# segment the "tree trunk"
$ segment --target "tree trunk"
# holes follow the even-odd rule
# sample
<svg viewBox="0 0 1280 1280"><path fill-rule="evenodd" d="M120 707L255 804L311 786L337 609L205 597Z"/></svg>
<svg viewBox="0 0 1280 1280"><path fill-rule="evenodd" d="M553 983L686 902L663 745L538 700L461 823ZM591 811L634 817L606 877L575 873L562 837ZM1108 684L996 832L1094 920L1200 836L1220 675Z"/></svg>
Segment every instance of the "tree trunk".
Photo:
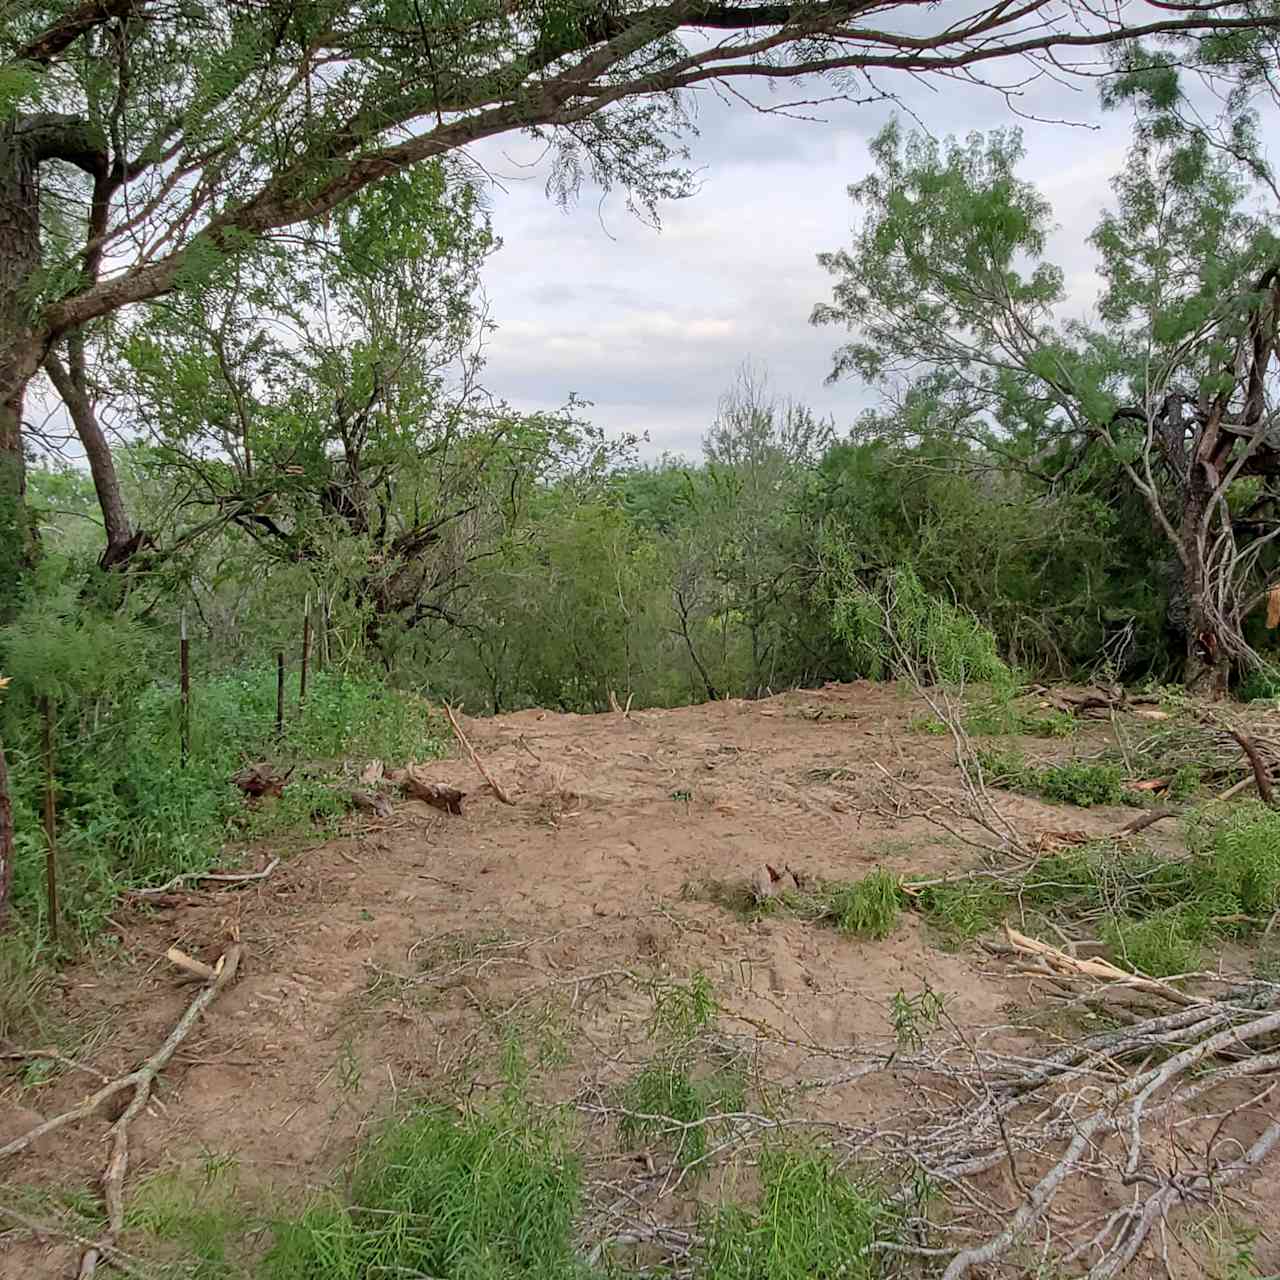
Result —
<svg viewBox="0 0 1280 1280"><path fill-rule="evenodd" d="M107 544L99 564L105 569L124 568L140 546L143 539L132 530L109 444L98 421L85 374L83 350L77 351L73 344L71 366L64 365L56 351L51 348L45 358L45 368L71 416L87 458L103 518ZM77 335L72 338L72 344L82 340Z"/></svg>
<svg viewBox="0 0 1280 1280"><path fill-rule="evenodd" d="M1185 613L1185 660L1183 682L1188 692L1217 700L1226 696L1230 672L1229 649L1224 645L1216 612L1210 608L1210 584L1207 571L1207 526L1202 517L1209 500L1209 487L1196 477L1193 481L1184 500L1182 527L1183 570L1182 579Z"/></svg>
<svg viewBox="0 0 1280 1280"><path fill-rule="evenodd" d="M17 603L19 582L34 560L34 530L27 507L22 425L26 386L34 371L29 342L24 340L29 328L29 305L23 291L40 259L37 168L17 131L16 118L0 124L0 620L11 614Z"/></svg>

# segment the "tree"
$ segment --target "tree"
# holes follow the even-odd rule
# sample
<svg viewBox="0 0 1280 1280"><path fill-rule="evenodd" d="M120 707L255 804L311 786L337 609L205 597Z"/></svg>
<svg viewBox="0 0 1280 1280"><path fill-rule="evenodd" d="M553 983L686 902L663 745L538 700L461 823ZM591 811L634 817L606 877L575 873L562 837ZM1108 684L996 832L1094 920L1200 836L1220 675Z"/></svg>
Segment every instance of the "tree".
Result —
<svg viewBox="0 0 1280 1280"><path fill-rule="evenodd" d="M815 322L848 324L858 335L837 353L833 378L853 372L890 389L926 385L931 399L946 406L955 434L981 440L989 451L1019 456L1047 490L1102 451L1142 498L1179 565L1173 604L1185 647L1185 680L1194 688L1223 692L1231 663L1256 659L1243 634L1242 619L1265 598L1280 518L1276 507L1280 457L1268 379L1277 354L1278 244L1265 219L1247 213L1239 158L1214 151L1200 135L1172 139L1166 131L1141 134L1128 166L1115 185L1119 205L1094 234L1107 287L1099 309L1105 328L1056 323L1054 309L1063 298L1062 272L1042 259L1051 210L1035 190L1016 176L1021 140L1013 131L942 145L889 128L872 144L877 171L850 191L867 213L853 248L820 258L837 280L833 302L815 309Z"/></svg>
<svg viewBox="0 0 1280 1280"><path fill-rule="evenodd" d="M985 63L1018 56L1053 74L1068 51L1102 48L1139 36L1166 41L1168 57L1181 63L1265 67L1280 17L1269 0L1176 7L1153 3L1131 19L1034 0L1014 7L1001 0L979 4L958 22L950 10L927 14L918 4L847 0L730 4L698 0L360 0L204 0L157 6L138 0L19 0L7 6L0 83L0 579L10 587L33 549L24 495L23 411L26 386L56 344L137 303L204 283L222 260L300 223L322 218L361 189L486 137L520 130L548 137L558 151L555 187L565 194L588 172L605 185L622 184L642 209L690 189L680 165L684 91L708 83L825 76L839 97L884 97L874 78L879 71L978 78ZM83 393L88 385L72 363L67 385Z"/></svg>
<svg viewBox="0 0 1280 1280"><path fill-rule="evenodd" d="M807 472L832 439L833 425L817 419L806 406L776 397L770 390L765 372L748 364L741 367L734 385L721 399L715 421L702 442L706 464L703 500L703 535L714 544L706 548L707 559L728 594L724 604L742 618L751 644L746 691L754 697L776 683L780 651L795 615L789 596L799 585L787 538Z"/></svg>

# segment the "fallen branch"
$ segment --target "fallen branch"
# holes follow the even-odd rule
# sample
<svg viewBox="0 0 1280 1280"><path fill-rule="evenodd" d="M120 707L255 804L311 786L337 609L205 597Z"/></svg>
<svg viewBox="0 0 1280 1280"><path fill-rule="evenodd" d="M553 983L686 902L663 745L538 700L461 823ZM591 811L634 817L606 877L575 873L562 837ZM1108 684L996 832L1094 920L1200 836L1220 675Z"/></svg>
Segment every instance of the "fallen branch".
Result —
<svg viewBox="0 0 1280 1280"><path fill-rule="evenodd" d="M261 880L269 877L280 864L281 859L275 856L265 868L257 872L249 873L209 873L197 872L180 874L161 886L124 890L124 896L131 898L149 898L169 893L186 882L211 882L232 885L241 884Z"/></svg>
<svg viewBox="0 0 1280 1280"><path fill-rule="evenodd" d="M0 1203L0 1217L11 1222L18 1228L26 1231L39 1240L48 1239L61 1239L86 1248L99 1248L111 1263L126 1274L146 1277L151 1274L133 1265L126 1253L50 1223L28 1217L12 1207Z"/></svg>
<svg viewBox="0 0 1280 1280"><path fill-rule="evenodd" d="M1116 835L1133 835L1165 819L1181 816L1179 810L1169 809L1159 809L1142 814L1126 823L1117 830Z"/></svg>
<svg viewBox="0 0 1280 1280"><path fill-rule="evenodd" d="M43 1137L72 1123L90 1117L109 1099L131 1088L134 1094L126 1108L110 1128L111 1151L102 1179L103 1198L107 1211L107 1229L101 1239L88 1245L82 1259L78 1274L79 1280L87 1280L94 1275L99 1259L114 1256L116 1239L124 1226L123 1188L129 1161L128 1133L130 1124L149 1102L155 1082L206 1010L236 976L242 953L239 943L232 945L218 962L213 979L195 997L162 1045L138 1068L101 1088L78 1106L46 1121L0 1148L0 1159L22 1152Z"/></svg>
<svg viewBox="0 0 1280 1280"><path fill-rule="evenodd" d="M446 704L445 710L453 730L460 744L477 770L499 800L503 803L512 806L516 803L488 771L467 739L456 717L452 707Z"/></svg>
<svg viewBox="0 0 1280 1280"><path fill-rule="evenodd" d="M462 801L466 798L466 793L447 785L431 782L418 776L412 765L406 767L402 774L398 779L398 784L405 795L424 802L444 812L455 815L462 815Z"/></svg>
<svg viewBox="0 0 1280 1280"><path fill-rule="evenodd" d="M166 953L166 958L173 964L188 974L207 982L212 981L217 977L219 971L203 962L187 954L177 947L172 945Z"/></svg>
<svg viewBox="0 0 1280 1280"><path fill-rule="evenodd" d="M1081 959L1051 945L1018 932L1006 924L1004 930L1008 943L1017 952L1042 958L1053 968L1064 974L1094 978L1102 981L1119 983L1136 989L1158 994L1182 1005L1196 1005L1206 1003L1203 999L1190 996L1164 982L1134 974L1098 957Z"/></svg>
<svg viewBox="0 0 1280 1280"><path fill-rule="evenodd" d="M1246 732L1238 727L1228 726L1227 731L1243 750L1251 765L1259 794L1264 803L1270 805L1274 803L1272 784L1267 766L1262 759L1256 744Z"/></svg>

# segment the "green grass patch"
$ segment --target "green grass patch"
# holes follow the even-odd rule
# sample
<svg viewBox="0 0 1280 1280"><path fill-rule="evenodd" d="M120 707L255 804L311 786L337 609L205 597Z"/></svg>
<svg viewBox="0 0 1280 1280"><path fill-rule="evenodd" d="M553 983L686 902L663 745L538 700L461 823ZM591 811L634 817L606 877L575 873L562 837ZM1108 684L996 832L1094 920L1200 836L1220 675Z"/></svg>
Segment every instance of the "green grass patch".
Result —
<svg viewBox="0 0 1280 1280"><path fill-rule="evenodd" d="M387 1127L359 1159L347 1203L319 1203L294 1221L276 1224L274 1245L263 1263L264 1280L367 1280L379 1276L428 1276L443 1280L570 1280L586 1273L574 1250L573 1226L581 1198L581 1168L555 1127L534 1121L516 1108L460 1118L442 1109L429 1108Z"/></svg>
<svg viewBox="0 0 1280 1280"><path fill-rule="evenodd" d="M729 1069L720 1069L700 1079L695 1079L681 1058L662 1057L642 1068L622 1091L620 1102L625 1111L619 1126L619 1137L629 1147L660 1144L670 1149L676 1162L687 1166L701 1161L706 1154L708 1133L718 1115L742 1110L745 1104L745 1083L740 1073Z"/></svg>
<svg viewBox="0 0 1280 1280"><path fill-rule="evenodd" d="M986 780L990 785L1082 808L1126 802L1123 767L1114 763L1076 760L1054 765L1034 765L1017 753L980 749L978 759Z"/></svg>
<svg viewBox="0 0 1280 1280"><path fill-rule="evenodd" d="M831 1157L824 1152L802 1148L773 1147L762 1152L759 1163L761 1190L755 1207L725 1206L704 1215L705 1241L695 1261L694 1275L700 1280L811 1280L826 1277L848 1280L873 1280L886 1273L882 1255L872 1251L875 1243L896 1239L898 1221L874 1188L837 1171Z"/></svg>
<svg viewBox="0 0 1280 1280"><path fill-rule="evenodd" d="M284 737L275 738L275 671L263 668L196 683L193 692L191 748L185 765L180 754L178 689L160 681L121 690L118 696L77 689L68 676L56 701L55 766L57 778L61 901L64 917L85 938L98 932L119 889L157 883L179 873L206 870L220 861L227 840L266 837L309 826L331 827L346 809L326 777L300 770L279 800L248 809L230 777L247 761L266 758L283 762L381 758L391 764L441 755L443 737L419 700L370 680L321 671L310 680L305 704L298 706L296 678L287 687ZM39 818L43 789L39 719L15 682L0 708L15 805L16 850L13 909L32 936L43 935L45 842Z"/></svg>
<svg viewBox="0 0 1280 1280"><path fill-rule="evenodd" d="M926 887L917 895L916 902L931 924L956 940L969 940L988 930L1001 921L1009 910L1011 898L1002 888L993 882L976 878L968 881Z"/></svg>
<svg viewBox="0 0 1280 1280"><path fill-rule="evenodd" d="M903 907L898 877L884 869L877 869L858 881L825 885L816 896L821 908L820 916L844 935L880 940L888 936L897 924Z"/></svg>

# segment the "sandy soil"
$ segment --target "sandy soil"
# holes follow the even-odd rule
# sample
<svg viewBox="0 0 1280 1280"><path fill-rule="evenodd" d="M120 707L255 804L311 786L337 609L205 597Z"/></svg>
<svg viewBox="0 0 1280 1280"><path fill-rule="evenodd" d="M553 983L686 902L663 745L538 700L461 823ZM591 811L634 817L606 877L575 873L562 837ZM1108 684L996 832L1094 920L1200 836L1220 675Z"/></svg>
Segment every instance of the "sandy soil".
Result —
<svg viewBox="0 0 1280 1280"><path fill-rule="evenodd" d="M861 684L676 710L585 716L530 712L464 723L477 750L518 801L499 804L464 758L424 765L430 777L468 791L461 818L402 802L393 816L294 856L268 879L234 891L188 894L166 909L121 911L121 951L68 972L57 994L59 1015L83 1034L82 1060L107 1077L130 1068L160 1043L192 995L161 958L170 944L213 962L235 928L245 947L242 971L163 1076L155 1104L133 1126L131 1190L159 1171L194 1169L218 1154L237 1160L241 1193L259 1204L288 1203L329 1184L368 1128L412 1096L476 1097L497 1083L496 1047L506 1026L536 1046L560 1030L573 1047L542 1075L549 1094L590 1101L642 1061L652 1003L639 981L704 971L723 1006L723 1027L788 1027L792 1038L765 1065L779 1080L814 1074L806 1045L849 1045L888 1036L891 997L929 987L946 995L949 1015L962 1027L1000 1024L1032 998L1026 978L974 947L949 952L910 914L885 941L856 941L786 915L750 923L706 898L708 883L740 883L766 862L823 878L854 879L877 866L930 875L974 864L974 852L920 818L898 815L885 796L883 768L913 780L955 786L950 741L908 729L923 709L891 687ZM75 1126L0 1169L2 1184L93 1189L102 1168L107 1116ZM79 1100L89 1081L75 1072L20 1090L16 1071L0 1076L0 1141ZM36 1280L75 1274L76 1247L0 1235L0 1275ZM1004 811L1024 829L1114 830L1132 810L1064 811L1010 795ZM807 1112L859 1123L898 1103L891 1084L826 1090ZM1039 753L1069 747L1030 742Z"/></svg>

